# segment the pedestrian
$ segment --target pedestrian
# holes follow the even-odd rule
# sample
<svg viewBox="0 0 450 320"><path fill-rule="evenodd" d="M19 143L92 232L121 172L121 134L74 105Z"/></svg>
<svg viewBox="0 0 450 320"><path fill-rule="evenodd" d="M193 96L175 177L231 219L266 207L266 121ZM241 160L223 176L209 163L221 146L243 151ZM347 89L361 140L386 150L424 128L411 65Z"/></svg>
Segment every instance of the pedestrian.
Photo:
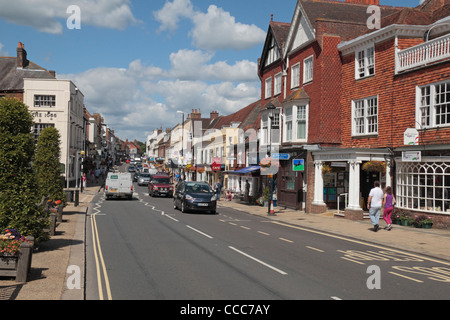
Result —
<svg viewBox="0 0 450 320"><path fill-rule="evenodd" d="M251 202L249 201L250 185L248 181L248 180L247 178L245 185L245 199L247 203Z"/></svg>
<svg viewBox="0 0 450 320"><path fill-rule="evenodd" d="M374 186L374 188L370 190L367 206L368 210L369 208L369 213L371 221L374 227L373 231L377 232L379 228L379 221L383 198L383 192L381 188L380 189L380 185L379 181L375 181Z"/></svg>
<svg viewBox="0 0 450 320"><path fill-rule="evenodd" d="M87 185L87 180L86 173L83 173L82 182L83 180L83 189L86 189Z"/></svg>
<svg viewBox="0 0 450 320"><path fill-rule="evenodd" d="M218 181L215 186L217 197L218 202L220 199L221 192L222 186L220 182L221 181Z"/></svg>
<svg viewBox="0 0 450 320"><path fill-rule="evenodd" d="M387 188L386 186L386 193L384 194L383 203L384 212L383 213L383 218L387 224L386 228L385 229L389 231L392 229L391 223L392 225L391 214L392 216L394 206L396 202L394 195L392 193L392 189L389 185Z"/></svg>

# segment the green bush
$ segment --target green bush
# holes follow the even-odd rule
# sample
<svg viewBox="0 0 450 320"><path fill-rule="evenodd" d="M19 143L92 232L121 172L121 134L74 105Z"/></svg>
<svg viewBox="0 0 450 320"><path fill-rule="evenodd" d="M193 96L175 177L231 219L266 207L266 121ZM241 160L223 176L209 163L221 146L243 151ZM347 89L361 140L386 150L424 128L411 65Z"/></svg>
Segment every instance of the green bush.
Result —
<svg viewBox="0 0 450 320"><path fill-rule="evenodd" d="M61 152L60 147L60 135L58 130L52 126L41 131L40 135L37 141L36 153L34 158L33 167L37 181L38 191L38 195L40 198L45 197L49 197L49 199L54 201L61 200L64 204L66 199L65 200L64 188L60 172L60 156Z"/></svg>
<svg viewBox="0 0 450 320"><path fill-rule="evenodd" d="M36 206L39 201L36 182L31 165L33 159L35 146L33 137L31 133L31 128L33 125L33 119L26 105L16 99L6 98L0 98L0 231L7 228L16 229L22 234L28 236L34 236L37 242L45 238L43 231L50 223L48 214Z"/></svg>

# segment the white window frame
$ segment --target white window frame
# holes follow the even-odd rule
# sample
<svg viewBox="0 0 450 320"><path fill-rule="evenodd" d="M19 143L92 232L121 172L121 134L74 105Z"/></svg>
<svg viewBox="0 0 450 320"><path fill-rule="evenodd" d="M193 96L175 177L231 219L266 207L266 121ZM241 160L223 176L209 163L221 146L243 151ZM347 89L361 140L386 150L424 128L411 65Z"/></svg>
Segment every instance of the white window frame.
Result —
<svg viewBox="0 0 450 320"><path fill-rule="evenodd" d="M49 95L42 94L38 95L34 95L34 107L37 108L55 108L56 106L56 95Z"/></svg>
<svg viewBox="0 0 450 320"><path fill-rule="evenodd" d="M265 99L268 99L272 97L272 77L270 77L265 80Z"/></svg>
<svg viewBox="0 0 450 320"><path fill-rule="evenodd" d="M352 101L352 136L367 136L378 135L379 129L379 96L373 96L366 98ZM373 110L374 106L376 109L376 114L373 114ZM374 125L377 128L374 131ZM376 105L372 104L376 101Z"/></svg>
<svg viewBox="0 0 450 320"><path fill-rule="evenodd" d="M282 73L280 72L274 76L274 96L281 94L282 88Z"/></svg>
<svg viewBox="0 0 450 320"><path fill-rule="evenodd" d="M423 158L421 163L401 162L397 162L397 179L396 198L398 207L410 210L415 210L450 215L447 210L450 209L450 200L449 202L450 186L448 183L450 180L450 166L449 162L443 159Z"/></svg>
<svg viewBox="0 0 450 320"><path fill-rule="evenodd" d="M291 67L291 89L294 88L296 88L300 86L300 63L297 63Z"/></svg>
<svg viewBox="0 0 450 320"><path fill-rule="evenodd" d="M312 55L303 60L303 84L305 84L309 83L313 81L314 65L314 56Z"/></svg>
<svg viewBox="0 0 450 320"><path fill-rule="evenodd" d="M375 46L372 44L356 51L355 54L355 79L361 79L375 75Z"/></svg>
<svg viewBox="0 0 450 320"><path fill-rule="evenodd" d="M283 142L302 143L307 143L308 139L309 119L309 103L303 103L285 107L285 113L283 119L283 125L284 129L283 132ZM298 137L298 125L300 121L305 121L305 137L302 139ZM292 110L292 114L288 115L287 109ZM304 109L304 112L298 112L302 109ZM302 115L302 119L298 118Z"/></svg>
<svg viewBox="0 0 450 320"><path fill-rule="evenodd" d="M416 87L416 128L419 129L445 127L450 126L450 80L447 80L439 82ZM438 119L438 110L441 106L442 108L440 115L440 119ZM445 92L439 92L439 90L444 88Z"/></svg>

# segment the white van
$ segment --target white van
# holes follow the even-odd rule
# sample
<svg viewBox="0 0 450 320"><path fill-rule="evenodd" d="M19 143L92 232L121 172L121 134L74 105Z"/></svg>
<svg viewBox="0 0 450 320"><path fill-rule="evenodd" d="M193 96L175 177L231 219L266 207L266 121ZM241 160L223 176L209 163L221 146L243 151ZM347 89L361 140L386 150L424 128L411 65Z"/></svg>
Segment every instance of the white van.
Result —
<svg viewBox="0 0 450 320"><path fill-rule="evenodd" d="M107 199L114 197L126 197L131 200L133 195L133 181L131 173L115 173L109 172L105 184L105 195Z"/></svg>

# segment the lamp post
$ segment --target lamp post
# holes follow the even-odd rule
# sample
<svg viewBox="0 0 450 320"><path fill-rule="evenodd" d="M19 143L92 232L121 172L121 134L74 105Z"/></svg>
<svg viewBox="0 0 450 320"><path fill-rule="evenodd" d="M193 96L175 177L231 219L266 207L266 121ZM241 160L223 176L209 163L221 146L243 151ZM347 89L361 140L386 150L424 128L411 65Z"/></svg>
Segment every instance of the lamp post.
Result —
<svg viewBox="0 0 450 320"><path fill-rule="evenodd" d="M268 129L269 131L267 136L270 141L269 149L268 156L269 154L269 159L272 159L272 122L274 115L275 106L271 103L267 106L268 114L268 118L269 124ZM274 181L273 174L272 174L268 177L271 178L270 185L270 200L268 206L268 215L275 215L271 210L273 203L273 187Z"/></svg>
<svg viewBox="0 0 450 320"><path fill-rule="evenodd" d="M178 114L182 114L182 141L181 150L181 154L180 161L181 159L181 164L183 167L184 153L183 149L184 147L184 112L182 111L177 111ZM180 178L182 175L182 173L180 173Z"/></svg>

